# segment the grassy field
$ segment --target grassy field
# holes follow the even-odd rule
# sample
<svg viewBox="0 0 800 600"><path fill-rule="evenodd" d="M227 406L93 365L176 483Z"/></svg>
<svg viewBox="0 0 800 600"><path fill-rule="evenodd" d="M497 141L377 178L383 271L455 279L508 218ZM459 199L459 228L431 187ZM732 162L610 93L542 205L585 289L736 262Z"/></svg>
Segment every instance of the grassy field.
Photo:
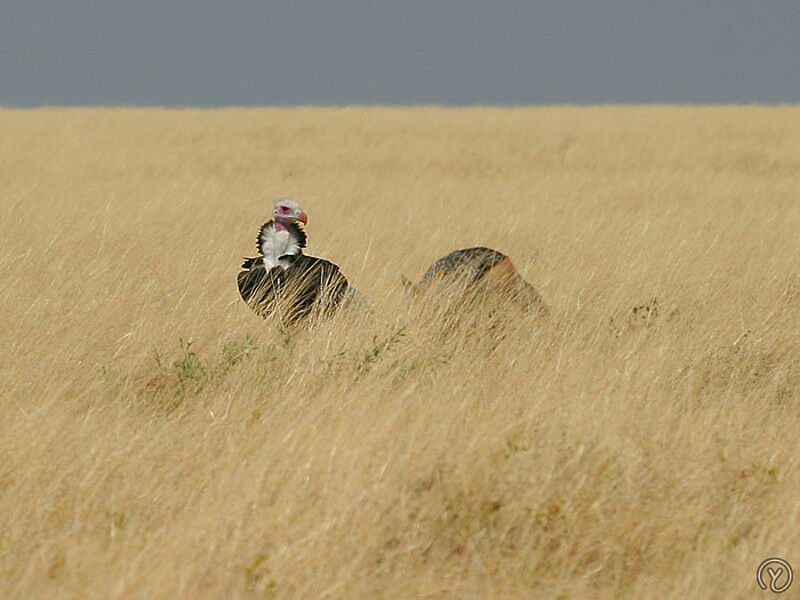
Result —
<svg viewBox="0 0 800 600"><path fill-rule="evenodd" d="M760 561L775 555L800 564L800 107L567 107L518 109L46 110L0 112L0 598L654 598L761 598L754 574ZM333 260L374 303L372 311L349 311L301 329L283 330L258 318L238 297L235 279L242 256L253 255L256 232L279 194L297 199L308 213L309 253ZM417 279L437 256L476 244L506 252L551 308L548 319L458 306L451 301L412 303L401 293L400 274Z"/></svg>

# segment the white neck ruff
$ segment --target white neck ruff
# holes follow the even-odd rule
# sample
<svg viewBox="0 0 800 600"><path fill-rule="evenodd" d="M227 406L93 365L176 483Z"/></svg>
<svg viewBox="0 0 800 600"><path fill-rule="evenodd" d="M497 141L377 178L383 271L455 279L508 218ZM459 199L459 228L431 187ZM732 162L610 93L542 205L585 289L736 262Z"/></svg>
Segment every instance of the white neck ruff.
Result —
<svg viewBox="0 0 800 600"><path fill-rule="evenodd" d="M276 266L280 266L285 269L290 263L285 260L281 261L280 257L287 255L293 255L301 253L301 248L298 241L292 234L291 230L279 231L275 232L274 224L261 233L261 246L263 253L263 261L267 271Z"/></svg>

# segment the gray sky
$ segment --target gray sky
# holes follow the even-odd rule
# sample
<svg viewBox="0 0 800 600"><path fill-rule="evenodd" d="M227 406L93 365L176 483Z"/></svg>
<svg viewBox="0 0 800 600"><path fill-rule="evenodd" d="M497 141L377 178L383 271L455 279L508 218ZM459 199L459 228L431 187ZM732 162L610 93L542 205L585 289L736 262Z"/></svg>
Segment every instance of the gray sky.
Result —
<svg viewBox="0 0 800 600"><path fill-rule="evenodd" d="M301 1L292 2L184 0L75 1L0 0L0 106L72 105L149 105L194 106L317 104L503 104L695 102L699 103L800 102L800 0L614 0L503 2L408 1L404 2Z"/></svg>

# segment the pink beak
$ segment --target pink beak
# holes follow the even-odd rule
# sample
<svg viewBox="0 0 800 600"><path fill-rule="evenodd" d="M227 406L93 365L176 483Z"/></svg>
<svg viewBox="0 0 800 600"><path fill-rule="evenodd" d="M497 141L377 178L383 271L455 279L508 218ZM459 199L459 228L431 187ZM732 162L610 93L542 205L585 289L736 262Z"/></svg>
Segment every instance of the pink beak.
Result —
<svg viewBox="0 0 800 600"><path fill-rule="evenodd" d="M305 212L301 211L299 215L297 216L297 220L298 220L304 224L307 224L308 218Z"/></svg>

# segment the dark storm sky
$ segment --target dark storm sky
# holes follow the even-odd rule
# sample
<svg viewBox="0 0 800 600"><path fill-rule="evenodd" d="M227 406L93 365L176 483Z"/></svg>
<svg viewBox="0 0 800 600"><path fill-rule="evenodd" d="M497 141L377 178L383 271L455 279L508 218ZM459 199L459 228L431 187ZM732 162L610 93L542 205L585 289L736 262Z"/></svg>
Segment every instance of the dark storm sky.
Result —
<svg viewBox="0 0 800 600"><path fill-rule="evenodd" d="M619 0L528 2L418 1L398 2L313 1L281 2L185 0L72 1L4 0L0 6L0 106L73 105L149 105L194 106L314 104L505 104L694 102L701 103L800 102L800 0L719 1Z"/></svg>

